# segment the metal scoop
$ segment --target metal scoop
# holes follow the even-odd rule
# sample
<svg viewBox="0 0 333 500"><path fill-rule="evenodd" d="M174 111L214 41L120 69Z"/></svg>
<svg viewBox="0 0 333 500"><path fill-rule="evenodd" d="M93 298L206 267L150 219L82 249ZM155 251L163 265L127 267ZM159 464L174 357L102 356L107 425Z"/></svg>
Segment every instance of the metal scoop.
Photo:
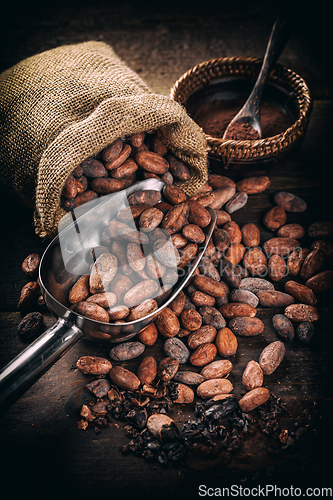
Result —
<svg viewBox="0 0 333 500"><path fill-rule="evenodd" d="M246 132L253 135L253 139L260 139L262 136L262 132L260 116L260 106L262 93L266 80L270 73L272 68L280 55L290 35L290 23L287 19L278 18L274 24L272 30L260 72L256 82L250 95L243 107L231 121L227 127L223 135L223 140L228 140L232 138L235 126L238 125L239 132L236 132L237 140L244 140Z"/></svg>
<svg viewBox="0 0 333 500"><path fill-rule="evenodd" d="M207 207L212 220L204 230L206 238L195 258L186 269L180 269L181 273L165 299L163 277L160 281L160 287L155 293L156 301L160 300L158 309L143 318L119 324L96 321L83 316L72 310L68 297L69 290L82 274L89 273L91 267L94 263L94 253L92 249L97 249L105 243L105 228L108 223L116 218L120 210L128 208L128 197L137 190L152 190L161 191L165 184L157 179L148 179L132 186L121 192L102 197L74 210L74 214L68 213L60 222L58 229L62 229L46 249L41 260L39 274L40 285L48 309L57 318L57 322L32 343L0 372L0 409L3 411L29 387L49 368L81 337L97 342L119 342L129 339L154 320L164 307L168 306L186 285L198 265L211 237L216 221L216 212ZM126 224L137 230L133 220Z"/></svg>

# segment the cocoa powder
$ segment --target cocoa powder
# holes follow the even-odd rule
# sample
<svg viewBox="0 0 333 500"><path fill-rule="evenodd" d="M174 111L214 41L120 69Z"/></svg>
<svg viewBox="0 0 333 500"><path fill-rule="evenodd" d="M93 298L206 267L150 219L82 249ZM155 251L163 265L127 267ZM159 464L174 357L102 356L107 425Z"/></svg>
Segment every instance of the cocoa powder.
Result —
<svg viewBox="0 0 333 500"><path fill-rule="evenodd" d="M246 101L240 98L235 99L210 101L203 104L199 108L193 115L193 119L198 125L202 127L205 133L214 137L221 138L230 122L240 110ZM260 110L262 131L262 138L270 137L281 133L291 126L293 122L289 116L271 102L262 102Z"/></svg>

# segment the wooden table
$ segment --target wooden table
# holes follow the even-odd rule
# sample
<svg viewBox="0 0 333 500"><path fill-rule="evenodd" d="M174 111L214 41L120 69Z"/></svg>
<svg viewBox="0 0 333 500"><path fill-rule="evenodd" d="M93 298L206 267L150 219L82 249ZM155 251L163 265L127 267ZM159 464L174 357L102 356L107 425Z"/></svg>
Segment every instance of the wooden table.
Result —
<svg viewBox="0 0 333 500"><path fill-rule="evenodd" d="M318 295L320 317L310 344L305 346L296 341L288 345L285 360L276 372L265 380L265 385L286 402L291 415L281 420L281 426L293 432L299 427L306 427L306 435L286 448L272 446L264 435L249 438L227 466L209 459L191 460L182 465L172 464L166 468L131 455L121 455L120 448L129 441L123 432L124 423L115 421L97 434L93 428L86 431L78 430L80 405L86 397L85 383L90 379L75 368L76 360L83 355L108 356L108 347L80 341L66 354L0 418L0 440L2 453L1 482L4 492L10 487L11 495L44 494L49 497L76 498L101 494L115 498L127 493L147 498L197 498L200 483L215 488L233 484L251 487L257 484L266 485L312 487L331 486L332 394L332 292ZM204 11L195 4L191 6L173 3L163 6L148 2L139 6L135 3L98 5L72 3L61 4L48 10L32 7L18 16L10 12L1 33L0 56L1 71L25 57L61 44L97 39L110 43L131 68L138 72L154 91L166 94L176 79L193 65L214 57L237 55L259 56L263 54L276 11L271 8L267 12L264 1L241 5L232 3L224 10L213 3ZM261 223L264 214L273 204L273 195L278 190L288 190L302 197L308 203L308 211L299 215L288 214L288 222L300 222L306 227L314 221L332 219L331 161L333 90L328 74L323 46L325 29L312 30L320 16L303 16L279 61L305 77L313 93L314 105L309 127L301 148L291 157L267 170L260 168L252 171L270 176L271 186L264 194L251 196L246 208L234 214L233 219L240 225L251 221L260 224L264 240L270 236ZM34 234L33 212L1 194L2 213L0 275L0 367L4 366L28 344L17 336L17 327L22 315L16 309L21 288L27 281L21 270L22 260L32 252L42 253L48 243ZM242 371L250 359L255 359L266 344L277 339L271 323L272 315L281 310L258 308L258 315L265 323L264 335L251 339L241 339L230 380L234 383L237 398L244 392L240 382ZM193 416L193 407L180 406L171 414L179 425ZM162 339L145 352L162 358ZM124 365L135 371L141 357ZM53 325L55 319L45 312L45 326ZM230 170L229 175L237 181L241 176ZM219 165L211 161L210 168L217 171ZM305 238L304 247L312 243ZM284 290L282 282L275 288Z"/></svg>

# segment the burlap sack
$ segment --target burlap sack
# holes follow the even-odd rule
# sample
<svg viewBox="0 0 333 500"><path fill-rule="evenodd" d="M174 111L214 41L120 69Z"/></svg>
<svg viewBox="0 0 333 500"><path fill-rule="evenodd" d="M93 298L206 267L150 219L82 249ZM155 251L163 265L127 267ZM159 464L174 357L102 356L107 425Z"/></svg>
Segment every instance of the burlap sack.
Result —
<svg viewBox="0 0 333 500"><path fill-rule="evenodd" d="M0 166L1 182L6 191L25 204L34 207L36 232L42 237L56 235L58 222L65 213L59 206L61 192L67 177L72 170L85 159L96 154L117 138L137 132L158 129L164 142L176 155L190 166L192 175L190 180L185 183L178 183L189 195L194 194L207 180L207 144L203 132L190 118L181 106L166 96L153 93L145 83L119 59L110 46L100 42L90 42L59 47L28 58L0 75L0 122L2 141L0 152Z"/></svg>

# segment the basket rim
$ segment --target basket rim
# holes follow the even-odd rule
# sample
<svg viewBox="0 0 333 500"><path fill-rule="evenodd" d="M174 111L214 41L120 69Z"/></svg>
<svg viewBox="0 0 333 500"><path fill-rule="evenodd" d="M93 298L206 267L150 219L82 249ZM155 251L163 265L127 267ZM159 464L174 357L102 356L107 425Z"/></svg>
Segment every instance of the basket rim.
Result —
<svg viewBox="0 0 333 500"><path fill-rule="evenodd" d="M307 127L312 108L312 99L310 89L302 77L286 66L276 63L267 80L293 91L299 108L299 115L297 120L282 133L266 138L254 140L227 140L211 136L203 131L210 149L209 153L214 156L227 158L227 163L234 158L238 161L248 162L259 159L266 159L278 156L287 149L289 150L291 146L295 146L304 135ZM225 76L248 76L253 75L253 67L260 69L263 59L256 57L241 56L239 57L225 57L215 58L202 62L191 68L176 81L170 91L169 97L185 107L184 103L190 94L203 87L208 85L213 81Z"/></svg>

